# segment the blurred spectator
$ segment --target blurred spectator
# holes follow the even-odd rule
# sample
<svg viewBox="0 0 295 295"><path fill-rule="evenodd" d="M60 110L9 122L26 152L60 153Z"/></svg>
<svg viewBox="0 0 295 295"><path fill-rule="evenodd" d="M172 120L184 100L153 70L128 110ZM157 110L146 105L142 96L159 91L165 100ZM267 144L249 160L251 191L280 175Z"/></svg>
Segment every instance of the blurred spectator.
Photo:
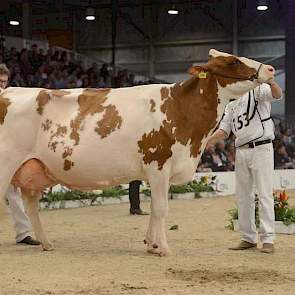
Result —
<svg viewBox="0 0 295 295"><path fill-rule="evenodd" d="M221 148L219 152L217 151L215 146L213 145L208 145L210 146L206 147L205 151L202 157L202 168L211 168L212 171L227 171L228 169L226 164L227 160L225 152L224 152ZM222 144L219 145L222 147ZM223 157L224 161L222 159Z"/></svg>
<svg viewBox="0 0 295 295"><path fill-rule="evenodd" d="M221 141L217 143L215 149L216 153L219 157L221 160L222 164L219 168L220 170L218 171L228 171L233 170L233 162L232 164L229 160L228 154L228 151L226 151L226 146L224 141Z"/></svg>
<svg viewBox="0 0 295 295"><path fill-rule="evenodd" d="M107 64L103 64L101 69L100 70L100 76L103 77L104 82L106 83L107 79L110 75L108 69Z"/></svg>
<svg viewBox="0 0 295 295"><path fill-rule="evenodd" d="M29 54L29 59L32 67L35 72L40 66L41 66L42 62L40 58L38 53L38 49L36 44L34 44L33 43L32 48Z"/></svg>
<svg viewBox="0 0 295 295"><path fill-rule="evenodd" d="M19 87L23 87L27 85L26 84L21 75L18 71L17 73L13 74L13 76L11 78L11 86Z"/></svg>
<svg viewBox="0 0 295 295"><path fill-rule="evenodd" d="M277 148L276 152L275 153L275 167L278 169L294 169L295 167L294 163L293 163L291 158L289 157L285 147L284 144L280 144Z"/></svg>

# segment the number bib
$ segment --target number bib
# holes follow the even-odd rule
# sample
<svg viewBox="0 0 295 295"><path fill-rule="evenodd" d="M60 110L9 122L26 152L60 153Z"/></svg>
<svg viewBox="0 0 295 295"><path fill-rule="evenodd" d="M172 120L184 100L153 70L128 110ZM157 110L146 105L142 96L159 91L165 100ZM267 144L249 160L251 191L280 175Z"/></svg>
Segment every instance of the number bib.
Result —
<svg viewBox="0 0 295 295"><path fill-rule="evenodd" d="M264 135L264 128L262 120L261 122L261 117L257 108L258 101L257 103L252 95L244 96L237 100L235 104L232 109L233 114L232 118L232 131L236 137L235 145L238 147L260 138Z"/></svg>

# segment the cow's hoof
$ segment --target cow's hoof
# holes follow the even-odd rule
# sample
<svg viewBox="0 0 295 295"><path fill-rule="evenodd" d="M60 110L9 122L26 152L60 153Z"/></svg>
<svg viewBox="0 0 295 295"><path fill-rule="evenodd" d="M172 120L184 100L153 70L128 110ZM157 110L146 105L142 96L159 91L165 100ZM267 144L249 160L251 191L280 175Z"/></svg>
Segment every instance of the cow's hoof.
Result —
<svg viewBox="0 0 295 295"><path fill-rule="evenodd" d="M54 249L53 245L51 244L42 244L42 247L43 251L53 251Z"/></svg>

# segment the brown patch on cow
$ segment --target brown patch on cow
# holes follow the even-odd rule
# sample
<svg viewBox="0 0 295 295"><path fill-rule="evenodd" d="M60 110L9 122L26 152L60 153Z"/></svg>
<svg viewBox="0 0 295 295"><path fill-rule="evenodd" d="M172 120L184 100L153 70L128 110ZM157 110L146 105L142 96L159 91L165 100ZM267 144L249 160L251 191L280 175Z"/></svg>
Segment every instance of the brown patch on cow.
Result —
<svg viewBox="0 0 295 295"><path fill-rule="evenodd" d="M151 103L150 112L154 112L157 110L155 108L156 104L154 100L152 99L150 99L150 105Z"/></svg>
<svg viewBox="0 0 295 295"><path fill-rule="evenodd" d="M67 132L67 127L65 126L60 125L62 124L56 124L56 128L57 127L55 132L50 136L50 140L54 139L55 138L63 137L65 136Z"/></svg>
<svg viewBox="0 0 295 295"><path fill-rule="evenodd" d="M106 101L107 97L107 94L111 91L108 89L86 89L78 98L79 110L79 114L83 117L84 117L89 114L92 115L102 112L104 108L103 108L102 104Z"/></svg>
<svg viewBox="0 0 295 295"><path fill-rule="evenodd" d="M71 93L70 91L60 90L52 90L51 93L53 96L62 97Z"/></svg>
<svg viewBox="0 0 295 295"><path fill-rule="evenodd" d="M81 125L87 115L93 115L102 112L105 108L101 105L107 100L107 95L110 91L110 89L85 89L83 93L78 97L79 110L77 116L70 122L70 126L72 131L69 137L75 141L75 145L79 145L80 138L79 131L81 131Z"/></svg>
<svg viewBox="0 0 295 295"><path fill-rule="evenodd" d="M103 138L107 137L110 134L117 129L120 129L122 122L122 118L119 114L118 111L114 105L108 105L105 109L104 115L102 119L97 122L97 127L95 128L95 132L96 132Z"/></svg>
<svg viewBox="0 0 295 295"><path fill-rule="evenodd" d="M46 90L41 90L38 95L36 99L36 100L38 104L37 111L40 115L42 115L45 107L48 102L49 102L51 98L49 94L48 94Z"/></svg>
<svg viewBox="0 0 295 295"><path fill-rule="evenodd" d="M64 170L66 171L70 170L73 165L74 167L74 162L71 161L66 159L64 162Z"/></svg>
<svg viewBox="0 0 295 295"><path fill-rule="evenodd" d="M52 120L46 119L45 122L42 123L41 126L44 131L47 131L51 128L52 124ZM52 132L53 134L53 131Z"/></svg>
<svg viewBox="0 0 295 295"><path fill-rule="evenodd" d="M196 76L183 83L178 83L171 87L163 87L161 90L161 97L163 102L160 108L163 113L167 115L167 120L164 120L158 131L153 130L147 134L143 134L142 138L138 142L139 152L143 154L143 160L145 164L149 164L153 161L158 162L158 169L162 169L167 160L172 156L172 145L177 142L183 145L190 144L190 153L192 157L197 157L200 149L202 140L216 124L217 114L217 92L216 79L211 76L209 78L200 80ZM204 92L202 96L200 93L200 87Z"/></svg>
<svg viewBox="0 0 295 295"><path fill-rule="evenodd" d="M67 133L67 127L60 124L56 124L56 131L51 132L51 135L48 144L48 148L49 148L55 152L56 152L57 145L60 144L64 145L61 140L61 138L64 138Z"/></svg>
<svg viewBox="0 0 295 295"><path fill-rule="evenodd" d="M67 157L72 155L73 151L73 149L69 147L65 147L64 150L62 157L65 159Z"/></svg>
<svg viewBox="0 0 295 295"><path fill-rule="evenodd" d="M48 144L48 149L49 147L52 151L56 152L56 150L58 142L56 141L52 142L51 140Z"/></svg>
<svg viewBox="0 0 295 295"><path fill-rule="evenodd" d="M107 136L115 130L120 128L122 123L122 119L118 111L114 105L109 105L103 106L107 99L107 96L111 89L105 88L107 89L85 89L83 93L78 97L79 110L77 115L70 123L71 132L70 137L75 143L73 144L78 145L80 140L80 136L79 132L83 130L83 126L82 124L84 121L86 116L90 115L92 116L99 113L105 112L103 118L97 122L97 126L94 130L103 138Z"/></svg>
<svg viewBox="0 0 295 295"><path fill-rule="evenodd" d="M0 98L0 121L1 125L3 124L8 111L8 107L11 103L9 99L6 98L1 95Z"/></svg>
<svg viewBox="0 0 295 295"><path fill-rule="evenodd" d="M144 134L139 142L138 141L139 151L144 155L143 160L145 164L151 163L153 161L157 161L159 169L161 169L169 157L170 158L172 155L171 146L175 143L175 139L173 138L171 128L167 126L161 126L159 131L154 130L147 134ZM168 127L167 131L164 127Z"/></svg>

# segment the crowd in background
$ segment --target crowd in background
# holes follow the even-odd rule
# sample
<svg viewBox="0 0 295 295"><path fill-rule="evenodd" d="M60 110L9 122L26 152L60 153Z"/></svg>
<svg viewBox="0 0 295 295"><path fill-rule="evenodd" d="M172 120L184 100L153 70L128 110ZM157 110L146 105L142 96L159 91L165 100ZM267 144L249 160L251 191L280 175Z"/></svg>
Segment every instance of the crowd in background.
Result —
<svg viewBox="0 0 295 295"><path fill-rule="evenodd" d="M15 47L8 48L2 47L0 50L0 63L5 63L11 72L10 86L42 87L53 89L68 88L81 88L91 87L96 88L133 86L144 83L140 81L136 82L134 73L129 73L126 69L120 70L113 76L107 64L102 64L101 68L95 61L89 68L84 68L81 61L76 59L74 53L69 53L65 51L55 50L51 48L46 52L41 48L34 44L30 50L24 48L18 52Z"/></svg>
<svg viewBox="0 0 295 295"><path fill-rule="evenodd" d="M9 49L4 47L0 47L0 63L5 63L11 72L10 82L10 86L41 87L52 89L77 88L84 88L91 87L96 88L115 87L123 87L144 84L142 81L136 82L134 73L129 73L126 69L117 71L117 75L113 75L107 64L102 64L100 68L95 62L88 68L84 68L80 60L75 59L75 55L65 51L53 50L51 47L46 53L42 48L38 48L37 45L33 45L31 50L25 49L18 51L13 46ZM234 170L235 155L234 138L235 137L231 136L225 141L220 142L214 146L207 146L199 164L198 171L230 171ZM295 168L295 128L286 125L282 122L275 124L276 130L276 139L274 143L275 151L275 168L280 169L290 169Z"/></svg>

